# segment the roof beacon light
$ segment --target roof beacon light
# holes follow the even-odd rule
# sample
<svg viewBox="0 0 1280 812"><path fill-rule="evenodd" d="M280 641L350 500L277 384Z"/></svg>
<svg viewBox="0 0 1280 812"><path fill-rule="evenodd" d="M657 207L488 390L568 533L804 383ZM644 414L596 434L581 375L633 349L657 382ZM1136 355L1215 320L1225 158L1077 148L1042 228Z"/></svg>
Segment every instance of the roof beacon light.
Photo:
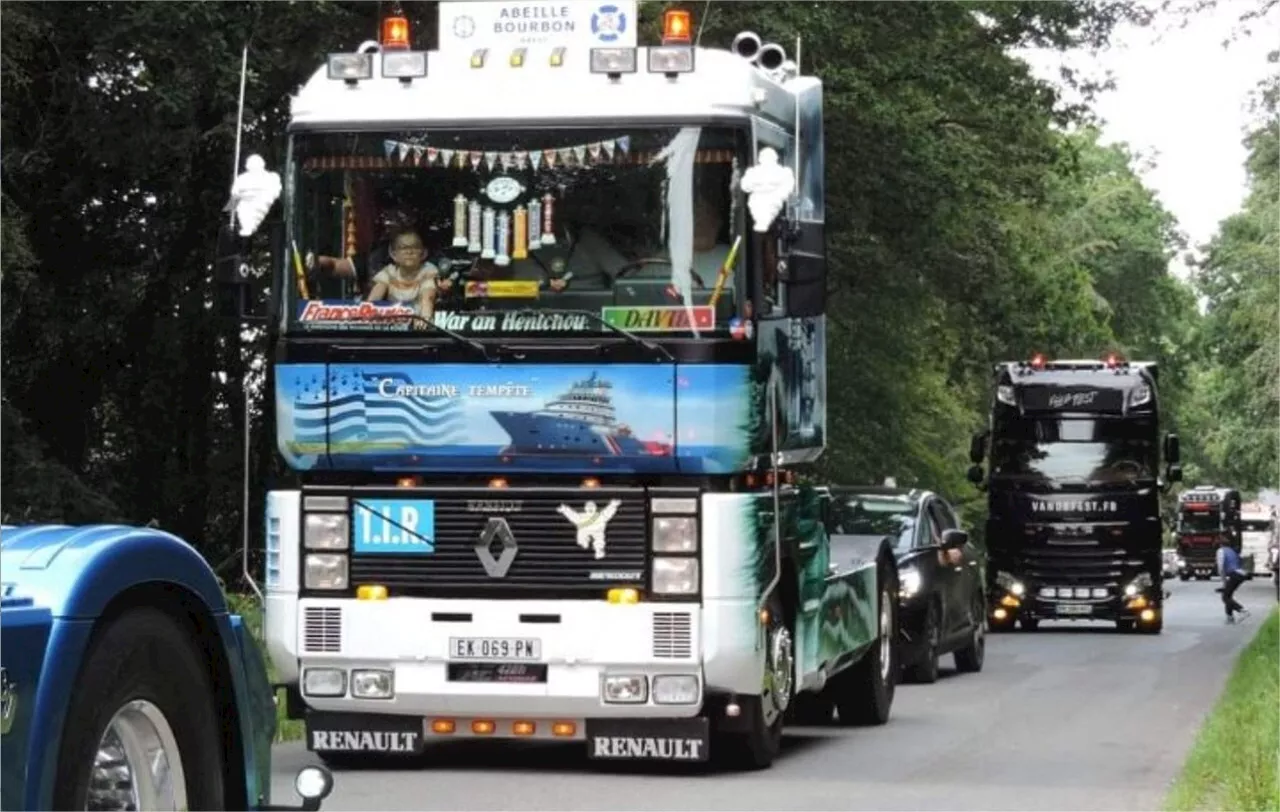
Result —
<svg viewBox="0 0 1280 812"><path fill-rule="evenodd" d="M382 21L381 36L381 45L384 50L406 50L410 48L410 27L406 17L398 13L387 17Z"/></svg>
<svg viewBox="0 0 1280 812"><path fill-rule="evenodd" d="M664 11L662 45L675 44L688 44L692 43L691 22L691 16L689 10L672 9Z"/></svg>
<svg viewBox="0 0 1280 812"><path fill-rule="evenodd" d="M1040 353L1037 353L1033 355L1030 363L1033 368L1038 369L1043 369L1046 364L1046 359L1044 355Z"/></svg>

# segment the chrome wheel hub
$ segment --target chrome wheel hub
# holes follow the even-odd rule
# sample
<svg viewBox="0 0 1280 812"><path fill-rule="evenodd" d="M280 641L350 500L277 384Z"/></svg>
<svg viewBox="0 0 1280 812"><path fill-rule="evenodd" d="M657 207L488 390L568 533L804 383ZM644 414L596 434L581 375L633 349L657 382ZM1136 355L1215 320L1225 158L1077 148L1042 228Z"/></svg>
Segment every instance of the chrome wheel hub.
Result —
<svg viewBox="0 0 1280 812"><path fill-rule="evenodd" d="M889 602L891 599L887 592L880 596L879 626L880 648L880 671L882 679L888 680L891 669L892 649L893 642L891 632L890 614L891 610Z"/></svg>
<svg viewBox="0 0 1280 812"><path fill-rule="evenodd" d="M765 721L769 724L786 711L791 699L794 665L793 645L790 632L784 625L771 630L768 649L769 659L767 678L767 700L764 704Z"/></svg>
<svg viewBox="0 0 1280 812"><path fill-rule="evenodd" d="M101 739L91 769L85 809L95 812L110 810L184 810L188 808L184 770L175 735L166 718L154 704L144 700L134 700L121 707L110 720Z"/></svg>

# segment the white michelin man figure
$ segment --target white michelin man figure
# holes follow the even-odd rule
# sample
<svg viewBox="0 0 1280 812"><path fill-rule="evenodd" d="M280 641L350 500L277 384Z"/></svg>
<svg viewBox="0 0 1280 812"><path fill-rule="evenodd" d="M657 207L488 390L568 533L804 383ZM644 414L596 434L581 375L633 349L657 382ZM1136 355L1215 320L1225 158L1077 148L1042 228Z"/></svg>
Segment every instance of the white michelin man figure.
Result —
<svg viewBox="0 0 1280 812"><path fill-rule="evenodd" d="M577 544L584 549L592 547L595 559L602 559L605 554L605 528L620 506L620 501L615 499L611 501L603 510L599 510L594 501L588 501L580 514L562 503L557 510L577 528Z"/></svg>
<svg viewBox="0 0 1280 812"><path fill-rule="evenodd" d="M768 146L759 151L758 163L746 170L741 179L741 189L748 194L748 206L754 222L753 231L766 233L795 187L794 173L790 167L779 165L777 152Z"/></svg>
<svg viewBox="0 0 1280 812"><path fill-rule="evenodd" d="M266 170L264 158L256 154L248 156L245 165L246 171L238 176L233 184L230 200L225 210L233 210L240 225L239 235L246 237L254 233L280 194L282 186L279 174Z"/></svg>

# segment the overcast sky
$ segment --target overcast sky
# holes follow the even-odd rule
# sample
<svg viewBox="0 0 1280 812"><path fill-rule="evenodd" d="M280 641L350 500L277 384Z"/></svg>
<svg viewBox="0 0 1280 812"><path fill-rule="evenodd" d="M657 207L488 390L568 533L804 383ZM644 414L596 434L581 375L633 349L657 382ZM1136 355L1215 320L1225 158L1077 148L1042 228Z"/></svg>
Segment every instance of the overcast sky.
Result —
<svg viewBox="0 0 1280 812"><path fill-rule="evenodd" d="M1239 37L1224 49L1222 42L1239 30L1238 15L1252 7L1255 0L1220 0L1217 8L1194 16L1185 28L1178 29L1176 18L1163 14L1147 29L1127 26L1117 31L1109 48L1101 53L1073 52L1064 56L1049 52L1021 52L1039 76L1056 81L1062 62L1096 76L1109 69L1115 78L1116 89L1100 95L1093 108L1104 122L1104 140L1125 142L1156 163L1153 169L1143 173L1146 182L1176 217L1192 248L1204 244L1216 233L1219 222L1238 210L1246 192L1244 133L1254 121L1249 111L1249 99L1258 82L1274 67L1266 62L1267 51L1280 46L1280 14L1274 13L1265 22L1251 21L1252 35ZM1174 273L1185 274L1180 262L1174 263Z"/></svg>

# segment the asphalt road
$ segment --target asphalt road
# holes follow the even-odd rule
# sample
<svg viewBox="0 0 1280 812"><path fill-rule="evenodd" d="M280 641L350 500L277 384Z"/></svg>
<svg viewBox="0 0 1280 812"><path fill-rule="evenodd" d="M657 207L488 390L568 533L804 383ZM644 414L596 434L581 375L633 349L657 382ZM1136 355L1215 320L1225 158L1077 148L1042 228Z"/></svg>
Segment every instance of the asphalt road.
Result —
<svg viewBox="0 0 1280 812"><path fill-rule="evenodd" d="M696 773L636 765L606 769L587 759L582 746L457 743L438 746L423 769L402 771L339 772L325 810L566 809L708 810L712 809L877 810L1126 810L1159 808L1167 785L1177 773L1202 720L1220 692L1238 651L1249 641L1276 597L1272 582L1259 580L1243 584L1237 595L1255 614L1241 625L1226 625L1214 582L1171 582L1164 634L1157 636L1119 635L1103 624L1049 623L1038 632L991 635L983 673L956 675L947 656L941 680L930 686L900 685L889 723L881 728L799 728L788 734L782 755L770 770L752 773ZM293 803L292 778L298 768L314 759L298 742L277 747L275 755L274 802Z"/></svg>

